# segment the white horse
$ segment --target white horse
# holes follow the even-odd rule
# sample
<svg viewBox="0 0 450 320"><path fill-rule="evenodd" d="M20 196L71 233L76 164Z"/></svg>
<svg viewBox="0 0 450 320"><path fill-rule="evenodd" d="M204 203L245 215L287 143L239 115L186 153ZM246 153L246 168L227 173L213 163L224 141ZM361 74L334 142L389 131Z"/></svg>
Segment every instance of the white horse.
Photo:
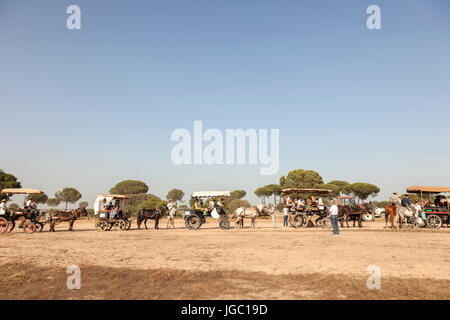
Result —
<svg viewBox="0 0 450 320"><path fill-rule="evenodd" d="M405 224L407 228L408 226L408 218L410 219L412 223L412 227L415 228L417 224L418 226L422 225L423 221L419 214L421 213L422 209L420 205L416 204L417 205L412 205L413 210L403 206L398 206L396 211L397 229L398 227L403 225L403 221Z"/></svg>
<svg viewBox="0 0 450 320"><path fill-rule="evenodd" d="M175 229L174 224L174 220L176 212L176 208L174 207L172 207L169 212L168 215L166 229L168 229L170 224L172 227L172 229Z"/></svg>
<svg viewBox="0 0 450 320"><path fill-rule="evenodd" d="M251 227L253 228L257 228L256 222L256 218L263 212L266 213L267 209L265 204L259 204L259 205L248 208L241 207L235 210L231 220L235 219L235 227L238 227L241 223L243 227L243 222L244 218L250 218L251 220Z"/></svg>

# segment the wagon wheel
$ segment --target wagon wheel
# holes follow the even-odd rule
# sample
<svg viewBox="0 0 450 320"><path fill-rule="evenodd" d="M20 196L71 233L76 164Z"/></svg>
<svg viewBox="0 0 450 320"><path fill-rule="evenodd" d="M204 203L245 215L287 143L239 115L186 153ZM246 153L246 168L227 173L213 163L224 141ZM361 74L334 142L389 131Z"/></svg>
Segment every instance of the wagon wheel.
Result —
<svg viewBox="0 0 450 320"><path fill-rule="evenodd" d="M37 232L42 232L44 226L43 223L39 222L37 222L35 223L36 231Z"/></svg>
<svg viewBox="0 0 450 320"><path fill-rule="evenodd" d="M2 234L8 231L9 225L9 223L5 218L1 217L0 218L0 234Z"/></svg>
<svg viewBox="0 0 450 320"><path fill-rule="evenodd" d="M299 228L304 226L306 222L306 215L303 213L297 213L290 216L292 217L289 220L290 225L295 228Z"/></svg>
<svg viewBox="0 0 450 320"><path fill-rule="evenodd" d="M190 215L186 218L185 223L186 227L190 230L195 230L199 229L202 224L202 218L195 214L191 214L193 215Z"/></svg>
<svg viewBox="0 0 450 320"><path fill-rule="evenodd" d="M107 224L106 231L110 231L113 227L115 224L114 222L110 223L112 222L106 222Z"/></svg>
<svg viewBox="0 0 450 320"><path fill-rule="evenodd" d="M120 219L116 222L115 227L122 231L126 231L127 229L127 224L124 219Z"/></svg>
<svg viewBox="0 0 450 320"><path fill-rule="evenodd" d="M437 215L429 215L426 221L428 226L433 229L437 229L441 228L442 224L442 219Z"/></svg>
<svg viewBox="0 0 450 320"><path fill-rule="evenodd" d="M107 231L107 223L104 221L98 221L96 224L96 229L99 231Z"/></svg>
<svg viewBox="0 0 450 320"><path fill-rule="evenodd" d="M27 222L23 227L23 229L25 233L30 234L36 231L36 227L34 223L32 222Z"/></svg>
<svg viewBox="0 0 450 320"><path fill-rule="evenodd" d="M126 221L127 226L126 224L126 230L130 230L131 226L131 221Z"/></svg>
<svg viewBox="0 0 450 320"><path fill-rule="evenodd" d="M230 224L229 220L225 218L226 219L220 219L219 221L219 225L220 229L224 230L228 230L230 228Z"/></svg>

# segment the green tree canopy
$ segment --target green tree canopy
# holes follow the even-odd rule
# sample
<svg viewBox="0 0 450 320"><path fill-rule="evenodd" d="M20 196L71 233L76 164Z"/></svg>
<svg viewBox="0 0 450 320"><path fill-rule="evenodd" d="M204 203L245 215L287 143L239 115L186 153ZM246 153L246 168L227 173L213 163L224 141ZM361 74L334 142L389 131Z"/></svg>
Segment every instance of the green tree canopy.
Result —
<svg viewBox="0 0 450 320"><path fill-rule="evenodd" d="M88 206L88 202L84 201L83 201L79 203L79 207L82 208L87 208Z"/></svg>
<svg viewBox="0 0 450 320"><path fill-rule="evenodd" d="M246 208L250 207L250 203L246 200L236 199L232 199L225 207L227 213L234 213L234 212L237 208L242 207Z"/></svg>
<svg viewBox="0 0 450 320"><path fill-rule="evenodd" d="M242 190L235 190L231 192L230 193L230 198L233 199L241 199L246 196L246 191Z"/></svg>
<svg viewBox="0 0 450 320"><path fill-rule="evenodd" d="M325 189L332 190L332 193L328 195L327 194L327 198L333 198L339 196L341 191L339 187L337 185L329 183L319 187L321 188L319 189Z"/></svg>
<svg viewBox="0 0 450 320"><path fill-rule="evenodd" d="M289 172L287 176L282 176L280 179L280 185L282 189L287 188L316 188L324 184L322 177L317 172L310 170L297 169Z"/></svg>
<svg viewBox="0 0 450 320"><path fill-rule="evenodd" d="M183 191L179 189L173 188L175 189L170 190L166 196L166 197L167 200L171 200L176 202L182 200L182 199L184 196L185 195Z"/></svg>
<svg viewBox="0 0 450 320"><path fill-rule="evenodd" d="M350 183L346 181L333 180L333 181L328 182L327 185L334 185L335 187L334 189L330 188L328 189L333 189L331 190L335 191L337 187L338 191L338 194L336 196L340 195L347 186L351 184Z"/></svg>
<svg viewBox="0 0 450 320"><path fill-rule="evenodd" d="M263 187L257 188L254 192L257 197L262 198L262 202L265 203L265 198L272 195L272 190L269 188L265 186Z"/></svg>
<svg viewBox="0 0 450 320"><path fill-rule="evenodd" d="M46 203L47 199L48 201L48 196L45 194L31 194L27 196L27 199L33 200L37 202L38 203Z"/></svg>
<svg viewBox="0 0 450 320"><path fill-rule="evenodd" d="M65 187L62 191L55 193L55 197L61 201L61 202L65 202L65 210L67 210L67 207L68 203L74 203L79 200L82 196L80 192L77 189L69 187Z"/></svg>
<svg viewBox="0 0 450 320"><path fill-rule="evenodd" d="M141 181L137 180L126 180L116 184L116 185L108 191L112 194L128 195L132 194L147 193L149 189L148 185Z"/></svg>
<svg viewBox="0 0 450 320"><path fill-rule="evenodd" d="M14 175L7 173L0 169L0 192L2 189L9 188L21 188L21 184ZM10 198L6 195L0 193L0 201L4 199L8 200Z"/></svg>
<svg viewBox="0 0 450 320"><path fill-rule="evenodd" d="M46 202L47 205L52 208L57 207L60 203L61 202L60 199L56 198L49 198Z"/></svg>
<svg viewBox="0 0 450 320"><path fill-rule="evenodd" d="M153 209L157 208L166 202L157 197L153 197L144 201L138 205L138 209Z"/></svg>
<svg viewBox="0 0 450 320"><path fill-rule="evenodd" d="M343 192L349 194L351 194L358 198L364 202L369 196L376 196L380 191L379 187L375 185L367 183L353 183L344 188Z"/></svg>

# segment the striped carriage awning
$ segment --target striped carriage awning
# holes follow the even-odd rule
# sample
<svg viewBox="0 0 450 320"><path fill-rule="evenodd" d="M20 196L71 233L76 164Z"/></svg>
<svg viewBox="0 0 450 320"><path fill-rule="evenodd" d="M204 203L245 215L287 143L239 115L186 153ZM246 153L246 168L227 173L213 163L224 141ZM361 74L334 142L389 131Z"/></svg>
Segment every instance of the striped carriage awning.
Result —
<svg viewBox="0 0 450 320"><path fill-rule="evenodd" d="M436 186L412 186L406 189L407 194L408 193L450 193L450 187Z"/></svg>
<svg viewBox="0 0 450 320"><path fill-rule="evenodd" d="M22 188L6 188L8 189L4 189L0 192L3 194L42 194L45 193L41 191L36 189Z"/></svg>

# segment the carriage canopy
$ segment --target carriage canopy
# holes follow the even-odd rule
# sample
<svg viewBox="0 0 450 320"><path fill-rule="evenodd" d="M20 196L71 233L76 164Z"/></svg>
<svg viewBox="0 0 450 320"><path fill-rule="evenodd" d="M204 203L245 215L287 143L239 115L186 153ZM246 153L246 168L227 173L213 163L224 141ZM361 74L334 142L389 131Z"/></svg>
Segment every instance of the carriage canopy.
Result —
<svg viewBox="0 0 450 320"><path fill-rule="evenodd" d="M203 198L216 197L230 197L230 191L201 191L197 192L194 192L192 196L193 197Z"/></svg>
<svg viewBox="0 0 450 320"><path fill-rule="evenodd" d="M0 192L3 194L11 194L9 195L16 194L42 194L45 192L36 189L22 188L6 188L8 189L4 189Z"/></svg>
<svg viewBox="0 0 450 320"><path fill-rule="evenodd" d="M324 189L318 189L294 188L285 188L287 189L282 189L282 192L286 194L297 193L307 193L311 194L324 195L332 193L332 190Z"/></svg>
<svg viewBox="0 0 450 320"><path fill-rule="evenodd" d="M96 216L100 210L101 202L102 204L103 199L106 199L107 204L108 203L114 200L119 200L120 202L120 207L123 208L125 199L126 200L130 198L129 197L125 195L112 194L108 195L102 194L97 194L96 197L94 205L94 212Z"/></svg>
<svg viewBox="0 0 450 320"><path fill-rule="evenodd" d="M412 186L408 188L407 188L406 192L409 193L429 194L444 193L450 193L450 187L436 186Z"/></svg>

